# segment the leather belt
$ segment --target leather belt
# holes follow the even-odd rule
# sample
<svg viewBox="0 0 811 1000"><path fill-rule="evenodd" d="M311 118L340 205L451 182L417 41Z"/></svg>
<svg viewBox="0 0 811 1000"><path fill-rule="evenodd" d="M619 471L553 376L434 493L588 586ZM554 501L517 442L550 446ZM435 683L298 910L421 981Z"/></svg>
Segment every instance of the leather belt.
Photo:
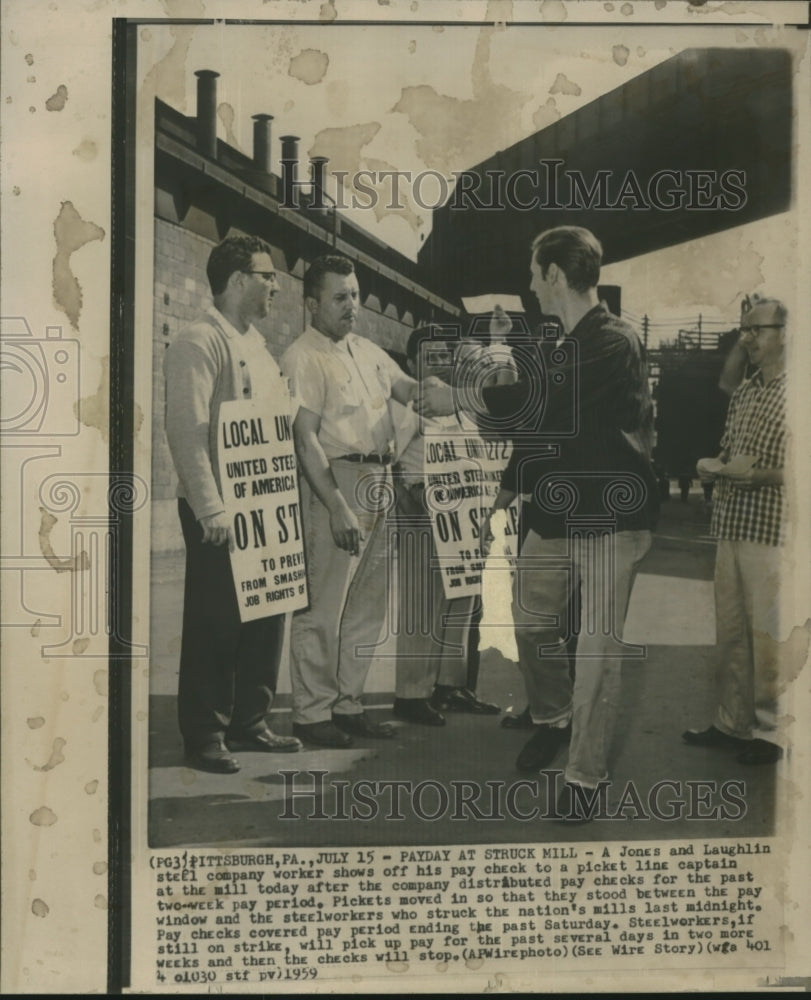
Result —
<svg viewBox="0 0 811 1000"><path fill-rule="evenodd" d="M392 462L392 457L390 453L384 454L373 453L369 454L353 453L337 456L339 459L357 463L361 463L387 465Z"/></svg>

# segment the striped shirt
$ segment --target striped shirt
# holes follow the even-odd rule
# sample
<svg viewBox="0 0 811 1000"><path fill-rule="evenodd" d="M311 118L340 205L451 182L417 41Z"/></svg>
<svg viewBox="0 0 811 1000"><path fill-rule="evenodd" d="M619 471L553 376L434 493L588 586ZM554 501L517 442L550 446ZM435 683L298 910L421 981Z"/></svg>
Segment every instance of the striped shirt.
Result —
<svg viewBox="0 0 811 1000"><path fill-rule="evenodd" d="M731 398L721 449L726 461L740 455L756 457L755 468L783 469L785 462L786 438L785 420L786 372L781 373L764 385L763 374L758 370L751 378L741 384ZM716 482L711 533L720 538L735 541L748 541L770 545L780 545L785 539L785 499L783 486L768 485L753 489L744 489L721 476Z"/></svg>

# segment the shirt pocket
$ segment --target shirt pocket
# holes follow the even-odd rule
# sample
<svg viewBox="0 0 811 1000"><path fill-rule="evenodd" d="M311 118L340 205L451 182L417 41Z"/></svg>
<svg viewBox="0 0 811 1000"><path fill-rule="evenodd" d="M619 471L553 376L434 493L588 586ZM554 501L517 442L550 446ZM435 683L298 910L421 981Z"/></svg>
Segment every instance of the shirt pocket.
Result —
<svg viewBox="0 0 811 1000"><path fill-rule="evenodd" d="M357 386L342 367L330 372L327 389L326 404L326 409L329 413L339 415L346 415L357 409L363 402Z"/></svg>

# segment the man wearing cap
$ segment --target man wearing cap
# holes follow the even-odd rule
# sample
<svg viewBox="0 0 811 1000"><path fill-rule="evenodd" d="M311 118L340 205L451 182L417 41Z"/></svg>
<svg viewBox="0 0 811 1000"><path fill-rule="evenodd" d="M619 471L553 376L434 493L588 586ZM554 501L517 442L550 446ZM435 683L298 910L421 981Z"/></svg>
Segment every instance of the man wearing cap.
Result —
<svg viewBox="0 0 811 1000"><path fill-rule="evenodd" d="M349 747L355 738L392 738L393 727L373 721L363 710L362 695L366 677L387 609L389 572L385 522L394 502L390 466L393 456L394 429L388 407L390 397L405 405L412 398L417 385L380 347L353 332L359 313L359 287L352 260L335 254L315 259L304 276L304 297L312 322L282 357L282 369L291 378L298 407L294 422L294 437L302 478L302 507L310 605L293 616L291 636L291 674L294 733L309 743L331 747Z"/></svg>
<svg viewBox="0 0 811 1000"><path fill-rule="evenodd" d="M778 727L777 696L780 679L780 596L781 564L786 548L786 509L784 473L787 434L785 422L786 390L785 352L787 311L783 303L775 298L746 297L741 310L740 342L756 372L741 383L732 396L718 458L700 461L697 469L702 478L716 481L711 528L718 541L714 582L718 655L718 705L713 724L701 731L687 730L681 738L690 746L732 749L741 764L774 764L783 756L783 747L775 741Z"/></svg>
<svg viewBox="0 0 811 1000"><path fill-rule="evenodd" d="M425 465L425 441L456 437L466 432L476 434L475 423L461 415L414 422L414 435L399 458L395 471L399 546L399 625L393 714L404 721L429 726L445 725L444 711L485 715L500 714L498 706L479 700L469 677L470 643L475 597L446 598L442 575L436 565L432 523L426 500ZM437 377L449 382L454 368L454 346L441 338L441 328L426 325L412 331L407 344L407 361L410 373Z"/></svg>
<svg viewBox="0 0 811 1000"><path fill-rule="evenodd" d="M240 767L230 751L289 752L302 749L298 738L273 734L265 722L275 693L283 635L284 616L278 615L241 623L229 555L234 533L222 499L218 455L220 404L226 401L255 398L276 391L283 378L254 322L266 318L278 287L269 245L258 237L229 237L212 250L206 267L214 305L173 340L165 354L167 439L178 476L179 513L186 549L186 567L178 697L179 723L189 766L218 773L235 773Z"/></svg>

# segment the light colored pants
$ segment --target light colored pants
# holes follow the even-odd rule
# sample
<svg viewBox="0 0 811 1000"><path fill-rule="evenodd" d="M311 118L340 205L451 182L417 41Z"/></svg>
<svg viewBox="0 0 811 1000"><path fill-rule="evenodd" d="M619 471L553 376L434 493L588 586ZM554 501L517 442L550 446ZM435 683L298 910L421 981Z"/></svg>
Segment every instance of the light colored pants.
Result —
<svg viewBox="0 0 811 1000"><path fill-rule="evenodd" d="M474 598L470 597L448 600L445 595L440 568L435 565L435 549L431 521L423 502L423 493L419 486L409 488L401 482L397 484L399 552L398 595L399 611L395 689L397 698L430 698L436 683L456 687L466 687L468 638Z"/></svg>
<svg viewBox="0 0 811 1000"><path fill-rule="evenodd" d="M715 724L722 732L742 738L757 736L774 740L777 723L777 695L780 678L779 607L781 548L752 542L722 540L718 542L715 571L716 634L718 650L718 689L719 701Z"/></svg>
<svg viewBox="0 0 811 1000"><path fill-rule="evenodd" d="M327 510L301 477L301 492L309 601L309 607L293 614L290 645L293 722L303 724L328 721L332 714L360 714L363 710L361 696L387 609L389 573L386 542L386 517L393 501L390 470L385 466L333 460L330 464L339 489L359 521L361 536L360 553L356 557L334 545Z"/></svg>
<svg viewBox="0 0 811 1000"><path fill-rule="evenodd" d="M520 669L523 675L532 718L535 723L558 724L573 721L566 780L593 787L608 777L607 758L619 708L622 657L629 651L622 642L622 632L637 565L651 547L650 531L628 531L611 534L590 533L579 539L543 538L530 529L521 547L513 585L513 614ZM572 685L564 640L569 633L566 618L570 595L579 582L581 589L581 620L576 659L576 679Z"/></svg>

